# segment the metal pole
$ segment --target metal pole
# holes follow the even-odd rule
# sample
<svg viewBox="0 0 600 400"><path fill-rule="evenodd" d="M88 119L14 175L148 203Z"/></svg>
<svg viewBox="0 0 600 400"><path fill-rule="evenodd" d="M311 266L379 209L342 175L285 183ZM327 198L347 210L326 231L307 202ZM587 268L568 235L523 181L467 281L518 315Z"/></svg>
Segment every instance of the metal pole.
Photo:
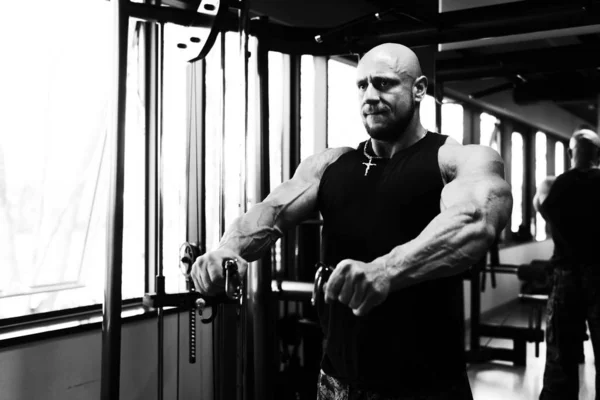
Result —
<svg viewBox="0 0 600 400"><path fill-rule="evenodd" d="M485 260L477 263L471 267L471 275L470 296L471 300L470 309L470 323L471 327L470 332L470 351L476 360L480 353L480 322L481 303L480 280L480 274Z"/></svg>
<svg viewBox="0 0 600 400"><path fill-rule="evenodd" d="M257 398L273 399L274 393L274 380L277 343L275 328L275 307L271 291L272 269L271 256L267 255L261 262L261 269L258 277L257 286L262 296L262 321L256 321L257 330L254 337L261 342L256 344L260 358L255 366L259 371L264 371L265 376L262 382L263 386L262 392L257 392ZM260 89L259 90L261 111L259 115L260 119L261 151L260 190L262 191L261 202L270 192L270 155L269 105L268 49L258 43L256 51L257 57L257 65ZM261 393L265 396L260 397Z"/></svg>
<svg viewBox="0 0 600 400"><path fill-rule="evenodd" d="M161 175L162 102L163 36L163 24L148 21L145 25L146 32L145 55L145 86L146 90L145 101L146 113L145 117L146 129L146 177L147 181L146 196L146 268L149 287L154 289L157 295L165 294L165 282L162 270L162 208ZM164 310L160 306L157 310L157 399L162 400L164 393ZM155 7L161 5L159 0L145 0ZM150 280L154 275L154 282Z"/></svg>
<svg viewBox="0 0 600 400"><path fill-rule="evenodd" d="M596 129L598 134L600 134L600 92L597 97L596 107L597 113L597 122ZM567 165L566 163L565 165Z"/></svg>
<svg viewBox="0 0 600 400"><path fill-rule="evenodd" d="M109 133L112 140L114 159L109 199L110 203L107 225L107 253L108 259L105 286L102 333L101 395L101 400L118 400L120 389L120 356L121 334L121 307L122 293L121 289L122 271L123 229L123 205L125 146L126 90L128 38L128 29L129 17L126 11L127 0L113 0L115 32L114 37L116 51L114 61L114 103L113 126Z"/></svg>
<svg viewBox="0 0 600 400"><path fill-rule="evenodd" d="M155 238L154 254L148 255L155 258L156 276L155 280L156 294L165 294L165 278L163 274L163 255L162 246L163 242L162 199L162 143L163 75L163 24L155 24L152 28L150 48L151 52L150 66L151 74L151 112L153 116L151 129L154 142L154 152L153 157L156 169L153 177L155 188L154 194L155 198L155 211L154 234ZM157 311L158 362L157 379L158 400L162 400L164 395L164 310L161 306Z"/></svg>
<svg viewBox="0 0 600 400"><path fill-rule="evenodd" d="M238 357L238 319L236 305L226 305L220 304L218 308L218 315L213 326L213 336L216 349L215 354L215 399L222 400L236 400L238 395L239 371L238 366L241 361ZM225 32L221 32L220 39L220 44L214 44L221 48L217 53L220 58L220 86L222 91L214 94L220 96L219 103L219 113L213 116L219 120L221 138L220 136L221 154L219 167L220 187L219 213L220 225L220 236L222 237L225 230L225 193L226 183L225 176L226 160L230 166L236 160L231 160L225 148L225 131L227 115L225 105L225 99L226 84L225 80L226 68L226 37Z"/></svg>
<svg viewBox="0 0 600 400"><path fill-rule="evenodd" d="M239 47L241 67L241 71L243 75L242 85L243 97L242 115L243 121L243 149L241 175L241 213L247 212L248 203L248 171L249 167L248 162L248 135L249 131L248 104L248 21L248 0L241 0L239 14ZM240 346L241 362L239 363L240 369L240 399L245 400L254 399L253 395L254 379L256 372L253 368L248 368L251 364L254 355L251 347L249 348L248 343L253 343L253 332L252 327L254 322L252 318L252 311L251 290L248 284L246 284L246 302L247 308L240 307L240 322L238 331Z"/></svg>
<svg viewBox="0 0 600 400"><path fill-rule="evenodd" d="M273 378L275 354L275 328L271 291L271 257L268 253L261 259L251 264L248 271L248 281L247 314L249 320L246 339L247 343L252 343L252 347L248 348L246 363L248 383L245 391L249 399L260 399L269 400L273 399ZM256 39L251 39L249 44L251 57L249 61L251 73L249 75L255 84L248 81L249 97L258 100L248 104L249 112L253 123L248 125L250 144L249 148L251 153L256 155L253 165L248 165L248 170L251 171L253 187L249 188L253 202L262 201L269 193L269 130L268 97L268 50L260 45Z"/></svg>

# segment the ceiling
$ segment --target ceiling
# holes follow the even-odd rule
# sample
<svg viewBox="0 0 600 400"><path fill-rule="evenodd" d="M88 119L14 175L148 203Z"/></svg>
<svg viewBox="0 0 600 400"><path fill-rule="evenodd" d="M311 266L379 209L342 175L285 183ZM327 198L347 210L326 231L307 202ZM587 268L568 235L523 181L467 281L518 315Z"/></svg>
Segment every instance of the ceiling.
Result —
<svg viewBox="0 0 600 400"><path fill-rule="evenodd" d="M256 34L270 41L272 48L291 53L328 54L341 54L360 53L377 44L389 41L401 43L413 47L437 44L439 52L436 57L436 81L479 100L504 90L511 93L516 104L529 104L548 99L595 127L598 121L598 101L600 90L600 0L441 0L441 4L436 0L250 0L251 16L268 16L268 20L252 26ZM321 39L320 43L314 39L318 35Z"/></svg>

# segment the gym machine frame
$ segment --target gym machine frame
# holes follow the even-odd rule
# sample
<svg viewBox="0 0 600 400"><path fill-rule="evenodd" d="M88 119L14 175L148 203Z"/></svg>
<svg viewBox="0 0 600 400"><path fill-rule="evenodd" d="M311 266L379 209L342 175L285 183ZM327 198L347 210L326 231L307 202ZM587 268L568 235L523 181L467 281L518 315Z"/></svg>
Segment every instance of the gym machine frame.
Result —
<svg viewBox="0 0 600 400"><path fill-rule="evenodd" d="M485 257L466 272L464 278L470 282L470 322L469 349L467 353L467 361L478 363L493 360L511 361L515 366L526 366L526 342L535 342L536 356L539 357L539 343L544 341L544 332L541 327L542 310L541 305L537 304L530 315L527 327L501 326L483 323L481 319L481 293L485 290L487 273L490 273L491 287L496 288L496 273L502 273L518 275L519 265L499 264L497 243L490 250L490 265L487 264L487 257ZM485 346L480 343L481 337L513 339L513 348L499 348L491 346ZM527 296L520 296L520 300L526 302L541 302L535 296L531 299Z"/></svg>
<svg viewBox="0 0 600 400"><path fill-rule="evenodd" d="M119 400L120 387L121 306L122 296L123 198L125 159L125 136L126 96L129 17L160 24L149 28L149 52L154 52L146 82L150 96L147 117L149 146L160 158L160 143L162 123L162 24L167 22L182 26L192 31L177 46L187 61L195 61L204 58L213 45L228 10L224 3L217 0L167 0L160 2L135 3L128 0L112 0L115 31L114 35L115 49L113 79L113 126L109 133L109 142L115 155L111 172L112 176L109 197L107 252L107 265L103 312L102 337L101 399ZM148 307L157 307L159 317L159 343L162 338L162 307L170 305L179 306L193 310L197 307L213 306L220 302L228 302L237 296L232 292L228 298L204 298L192 290L185 294L167 295L164 291L164 278L160 261L156 270L156 292L146 296L143 303ZM160 212L148 219L151 241L160 238L161 217ZM150 195L161 210L160 171L153 165L157 178ZM238 287L234 265L226 264L231 287ZM162 390L161 355L159 355L159 398L162 398ZM155 245L151 250L160 254L160 246ZM181 263L187 268L191 263ZM153 119L148 117L153 112Z"/></svg>

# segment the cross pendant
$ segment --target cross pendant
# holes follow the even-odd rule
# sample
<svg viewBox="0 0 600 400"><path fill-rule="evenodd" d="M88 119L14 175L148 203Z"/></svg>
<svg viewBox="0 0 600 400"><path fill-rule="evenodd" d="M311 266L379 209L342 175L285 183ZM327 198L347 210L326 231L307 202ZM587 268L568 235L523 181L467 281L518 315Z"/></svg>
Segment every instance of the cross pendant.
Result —
<svg viewBox="0 0 600 400"><path fill-rule="evenodd" d="M367 176L367 175L371 166L376 166L376 164L371 162L371 159L369 159L368 163L363 162L362 164L366 166L365 173L364 177L365 176Z"/></svg>

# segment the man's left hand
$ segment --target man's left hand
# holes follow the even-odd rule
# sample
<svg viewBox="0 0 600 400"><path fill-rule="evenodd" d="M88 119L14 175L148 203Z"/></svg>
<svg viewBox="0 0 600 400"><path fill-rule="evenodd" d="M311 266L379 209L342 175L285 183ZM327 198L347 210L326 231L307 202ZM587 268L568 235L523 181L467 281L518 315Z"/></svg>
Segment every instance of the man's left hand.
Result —
<svg viewBox="0 0 600 400"><path fill-rule="evenodd" d="M337 264L324 288L325 303L329 303L336 300L352 308L354 314L358 316L364 316L374 307L382 303L387 297L390 291L390 279L388 271L384 264L379 262L366 263L354 260L346 259Z"/></svg>

